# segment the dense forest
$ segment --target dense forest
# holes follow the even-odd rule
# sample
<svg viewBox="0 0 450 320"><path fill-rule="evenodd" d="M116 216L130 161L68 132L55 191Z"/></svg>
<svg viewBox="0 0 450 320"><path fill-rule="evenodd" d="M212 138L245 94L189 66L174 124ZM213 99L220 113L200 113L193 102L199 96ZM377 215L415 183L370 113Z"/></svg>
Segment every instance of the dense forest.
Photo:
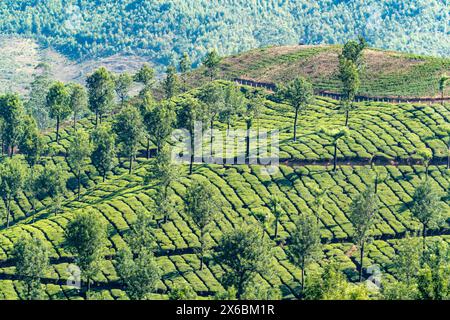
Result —
<svg viewBox="0 0 450 320"><path fill-rule="evenodd" d="M415 0L406 2L401 0L363 1L321 0L317 1L291 0L244 1L240 0L194 0L190 1L176 0L125 0L121 1L99 0L95 1L77 0L27 0L21 1L5 0L0 3L0 32L34 37L46 46L51 46L73 58L86 58L110 55L119 52L149 56L152 60L167 64L186 52L192 57L193 62L197 63L209 48L215 47L220 54L230 54L257 47L280 44L295 44L342 43L358 35L363 35L371 46L418 53L446 56L450 54L450 44L448 34L448 8L445 0Z"/></svg>

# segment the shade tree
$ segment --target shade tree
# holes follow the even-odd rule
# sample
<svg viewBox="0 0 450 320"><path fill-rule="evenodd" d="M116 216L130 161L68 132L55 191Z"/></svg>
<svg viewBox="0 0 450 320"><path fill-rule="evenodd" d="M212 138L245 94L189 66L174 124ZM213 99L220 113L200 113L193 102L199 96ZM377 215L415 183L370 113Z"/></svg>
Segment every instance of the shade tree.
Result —
<svg viewBox="0 0 450 320"><path fill-rule="evenodd" d="M115 136L112 131L111 127L108 125L101 125L91 133L90 139L92 143L92 151L90 155L91 161L94 166L97 170L101 176L104 182L106 178L107 173L112 170L115 163L116 152L115 141Z"/></svg>
<svg viewBox="0 0 450 320"><path fill-rule="evenodd" d="M48 92L46 100L50 118L55 119L56 121L56 142L59 142L59 133L61 121L63 121L71 114L70 97L70 92L65 84L59 81L57 81L50 87Z"/></svg>
<svg viewBox="0 0 450 320"><path fill-rule="evenodd" d="M96 119L95 121L96 125L100 122L101 124L103 116L111 110L113 106L114 102L115 85L113 76L105 67L101 67L94 72L86 78L86 84L88 91L89 104L89 108L94 114L95 112Z"/></svg>

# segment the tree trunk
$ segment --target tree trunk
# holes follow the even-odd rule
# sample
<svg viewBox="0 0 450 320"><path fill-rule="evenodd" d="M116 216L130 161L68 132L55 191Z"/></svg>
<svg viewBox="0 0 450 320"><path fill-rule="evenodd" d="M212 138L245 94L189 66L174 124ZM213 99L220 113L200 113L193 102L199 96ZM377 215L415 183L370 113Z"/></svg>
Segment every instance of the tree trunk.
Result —
<svg viewBox="0 0 450 320"><path fill-rule="evenodd" d="M73 127L75 131L76 129L76 115L77 117L76 113L74 113L73 120Z"/></svg>
<svg viewBox="0 0 450 320"><path fill-rule="evenodd" d="M447 170L449 170L450 168L450 138L449 136L448 146L448 150L447 165Z"/></svg>
<svg viewBox="0 0 450 320"><path fill-rule="evenodd" d="M81 186L81 173L82 172L78 171L77 179L78 183L78 188L77 197L78 201L80 200Z"/></svg>
<svg viewBox="0 0 450 320"><path fill-rule="evenodd" d="M10 204L11 200L9 199L8 198L6 205L7 209L6 207L7 211L7 219L6 228L9 228L10 224Z"/></svg>
<svg viewBox="0 0 450 320"><path fill-rule="evenodd" d="M214 119L211 119L210 126L211 135L210 140L210 149L211 159L212 157L211 161L213 158L213 148L214 136L213 131Z"/></svg>
<svg viewBox="0 0 450 320"><path fill-rule="evenodd" d="M297 130L298 114L298 108L296 108L295 111L294 127L294 142L298 141L297 140Z"/></svg>
<svg viewBox="0 0 450 320"><path fill-rule="evenodd" d="M361 244L360 253L360 261L359 278L359 282L362 282L363 263L364 251L364 243Z"/></svg>
<svg viewBox="0 0 450 320"><path fill-rule="evenodd" d="M106 171L107 170L103 171L102 178L104 183L106 180Z"/></svg>
<svg viewBox="0 0 450 320"><path fill-rule="evenodd" d="M60 122L60 118L61 117L57 116L56 132L56 141L58 144L59 140L59 134Z"/></svg>
<svg viewBox="0 0 450 320"><path fill-rule="evenodd" d="M305 286L305 265L304 258L301 264L301 287L303 293Z"/></svg>
<svg viewBox="0 0 450 320"><path fill-rule="evenodd" d="M146 154L147 159L150 159L150 138L147 138Z"/></svg>
<svg viewBox="0 0 450 320"><path fill-rule="evenodd" d="M278 234L278 216L275 221L275 230L274 239L276 239Z"/></svg>
<svg viewBox="0 0 450 320"><path fill-rule="evenodd" d="M423 242L423 251L427 250L426 249L426 238L427 228L425 224L424 223L422 232Z"/></svg>
<svg viewBox="0 0 450 320"><path fill-rule="evenodd" d="M246 159L249 159L250 155L250 133L251 125L248 121L247 123L247 127L246 140Z"/></svg>
<svg viewBox="0 0 450 320"><path fill-rule="evenodd" d="M335 143L334 153L334 157L333 170L335 174L337 171L337 143Z"/></svg>
<svg viewBox="0 0 450 320"><path fill-rule="evenodd" d="M129 159L129 174L133 173L132 172L133 164L133 156L131 155Z"/></svg>
<svg viewBox="0 0 450 320"><path fill-rule="evenodd" d="M95 122L95 126L97 129L99 118L99 116L98 111L96 111L95 115L96 117Z"/></svg>
<svg viewBox="0 0 450 320"><path fill-rule="evenodd" d="M349 119L349 110L347 110L346 113L346 119L345 126L348 127Z"/></svg>

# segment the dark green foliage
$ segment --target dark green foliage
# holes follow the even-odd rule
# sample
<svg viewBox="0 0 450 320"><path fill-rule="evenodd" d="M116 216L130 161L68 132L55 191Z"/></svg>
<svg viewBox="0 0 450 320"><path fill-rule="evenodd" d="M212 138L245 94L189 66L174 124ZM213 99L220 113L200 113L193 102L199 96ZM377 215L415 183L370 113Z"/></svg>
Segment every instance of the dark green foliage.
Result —
<svg viewBox="0 0 450 320"><path fill-rule="evenodd" d="M270 271L271 255L270 247L265 236L263 238L263 231L257 228L243 225L236 229L225 233L220 241L216 256L216 259L227 269L223 279L225 287L234 287L236 290L236 296L239 300L245 292L248 286L257 274L264 274Z"/></svg>
<svg viewBox="0 0 450 320"><path fill-rule="evenodd" d="M77 119L81 114L87 110L88 102L87 91L82 85L74 83L67 84L70 94L69 104L73 117L73 122L75 130L76 128L76 123Z"/></svg>
<svg viewBox="0 0 450 320"><path fill-rule="evenodd" d="M70 92L67 87L63 83L58 81L53 84L49 89L47 96L47 107L49 111L49 115L52 119L56 119L56 141L59 142L59 130L61 121L63 121L70 115L71 111L70 98Z"/></svg>
<svg viewBox="0 0 450 320"><path fill-rule="evenodd" d="M87 296L88 296L92 279L100 270L100 264L103 258L106 241L106 227L103 222L94 211L90 210L82 213L78 213L75 217L67 226L65 233L65 245L68 250L75 255L75 263L81 269L81 274L87 285Z"/></svg>
<svg viewBox="0 0 450 320"><path fill-rule="evenodd" d="M24 132L18 147L21 153L25 155L25 158L30 167L34 166L39 160L44 150L44 145L42 136L33 117L26 115L24 118Z"/></svg>
<svg viewBox="0 0 450 320"><path fill-rule="evenodd" d="M112 109L114 101L114 94L115 86L114 79L111 73L105 68L101 67L102 68L97 69L94 73L87 77L86 81L86 85L88 90L89 104L89 109L96 114L96 124L98 124L98 120L102 121L102 117Z"/></svg>
<svg viewBox="0 0 450 320"><path fill-rule="evenodd" d="M133 160L137 153L140 140L143 136L144 131L143 130L144 128L141 114L138 109L133 106L127 106L117 115L113 124L113 130L117 137L117 143L119 143L123 152L129 159L129 173L131 174L133 166Z"/></svg>
<svg viewBox="0 0 450 320"><path fill-rule="evenodd" d="M107 173L113 168L115 162L114 160L116 155L115 142L115 137L111 129L108 125L101 125L91 133L92 148L91 159L92 163L96 168L102 177L105 182Z"/></svg>
<svg viewBox="0 0 450 320"><path fill-rule="evenodd" d="M214 78L217 74L217 70L222 59L218 54L216 50L212 50L205 56L202 62L204 67L206 68L205 73L209 76L211 81L215 79Z"/></svg>
<svg viewBox="0 0 450 320"><path fill-rule="evenodd" d="M81 178L82 170L85 166L85 162L91 153L91 143L89 138L89 134L83 129L78 129L74 134L70 143L67 150L67 161L75 175L77 179L77 183L78 189L77 194L78 200L80 200L81 190Z"/></svg>
<svg viewBox="0 0 450 320"><path fill-rule="evenodd" d="M44 276L46 271L49 266L49 251L44 242L44 241L36 237L25 237L27 238L22 238L14 244L13 254L13 258L17 274L22 280L25 285L26 289L24 293L26 299L30 300L43 299L43 292L40 279Z"/></svg>
<svg viewBox="0 0 450 320"><path fill-rule="evenodd" d="M171 65L167 68L166 72L166 76L162 83L162 85L166 99L170 99L179 93L179 87L180 86L178 77L176 72L176 68L172 65Z"/></svg>
<svg viewBox="0 0 450 320"><path fill-rule="evenodd" d="M12 159L7 159L2 163L0 165L0 194L6 206L6 211L4 215L6 219L6 228L8 228L10 224L11 208L11 203L13 199L17 196L20 191L22 191L25 183L26 175L25 167L21 164L20 160Z"/></svg>
<svg viewBox="0 0 450 320"><path fill-rule="evenodd" d="M24 130L24 121L25 113L23 105L18 95L11 94L7 94L0 97L0 110L1 124L2 133L1 131L2 145L2 155L3 153L3 145L6 146L6 149L9 155L12 157L14 153L14 149L19 143L22 138Z"/></svg>
<svg viewBox="0 0 450 320"><path fill-rule="evenodd" d="M129 92L131 88L133 82L133 78L129 73L125 72L126 73L122 73L115 77L115 90L118 97L121 103L121 105L124 105L125 101L129 98Z"/></svg>

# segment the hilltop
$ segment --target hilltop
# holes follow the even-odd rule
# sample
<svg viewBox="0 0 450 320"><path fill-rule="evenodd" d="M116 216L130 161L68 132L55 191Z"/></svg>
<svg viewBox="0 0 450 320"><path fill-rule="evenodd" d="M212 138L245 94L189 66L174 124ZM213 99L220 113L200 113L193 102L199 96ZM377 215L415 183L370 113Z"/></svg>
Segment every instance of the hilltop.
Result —
<svg viewBox="0 0 450 320"><path fill-rule="evenodd" d="M338 77L338 56L343 47L336 45L332 46L324 45L315 46L303 45L293 46L275 46L251 50L243 53L225 57L220 64L218 78L232 80L236 78L265 83L285 83L301 75L310 79L313 83L316 90L323 90L339 93L341 89L341 83ZM361 82L360 95L374 96L429 97L438 96L438 82L441 75L450 73L450 59L408 54L392 51L371 48L364 50L364 64L360 74ZM196 84L205 79L202 67L191 74L191 82Z"/></svg>

